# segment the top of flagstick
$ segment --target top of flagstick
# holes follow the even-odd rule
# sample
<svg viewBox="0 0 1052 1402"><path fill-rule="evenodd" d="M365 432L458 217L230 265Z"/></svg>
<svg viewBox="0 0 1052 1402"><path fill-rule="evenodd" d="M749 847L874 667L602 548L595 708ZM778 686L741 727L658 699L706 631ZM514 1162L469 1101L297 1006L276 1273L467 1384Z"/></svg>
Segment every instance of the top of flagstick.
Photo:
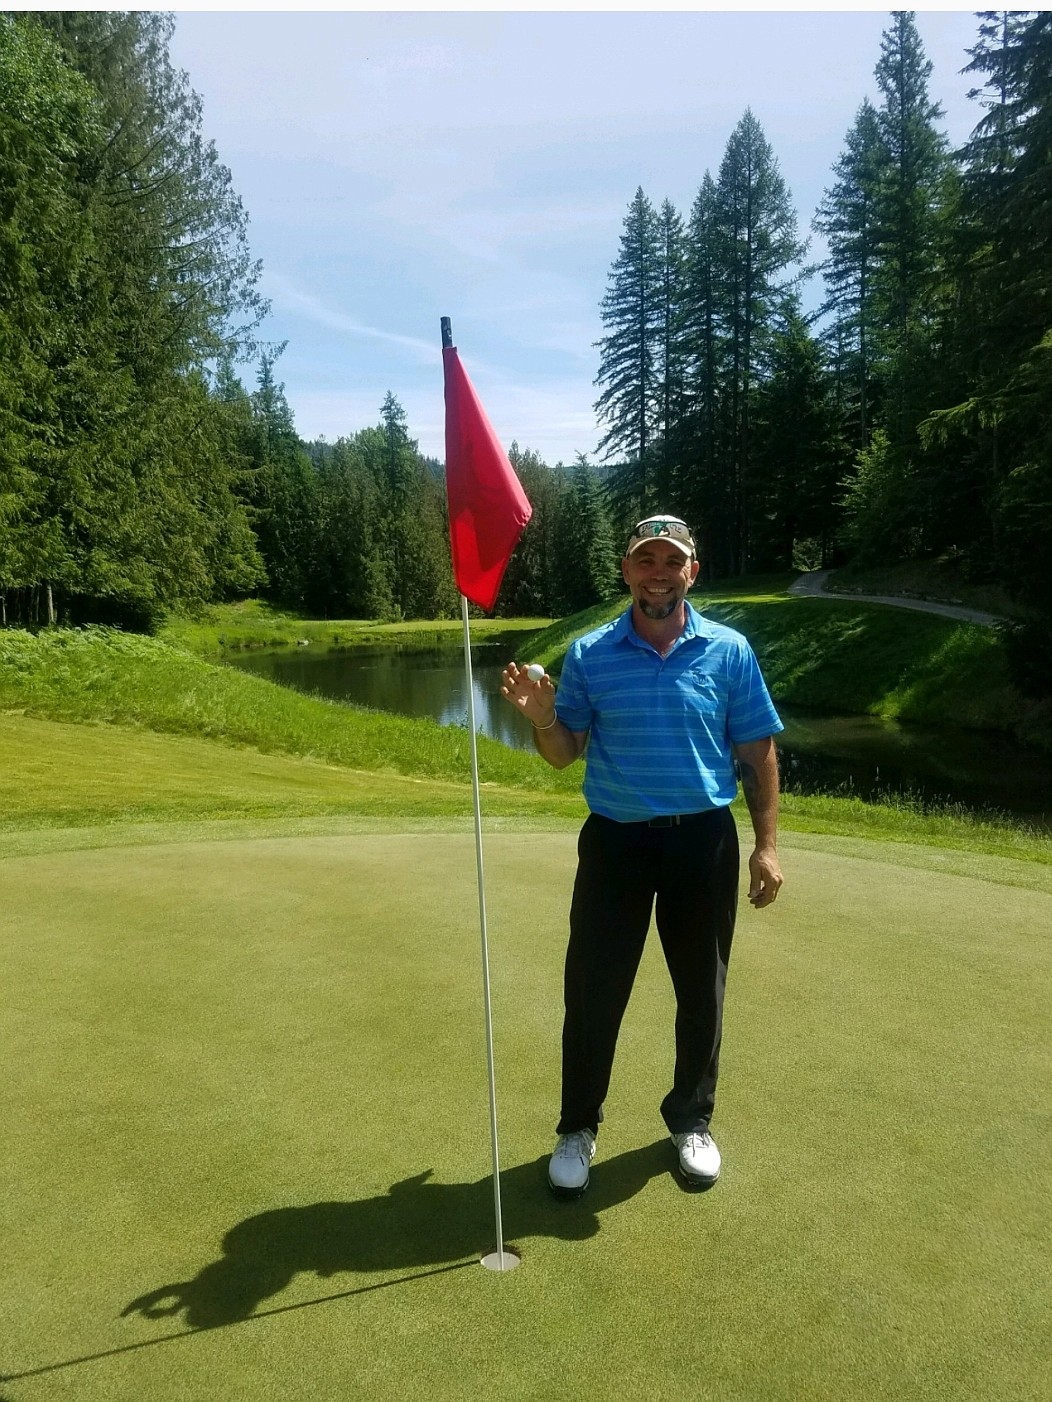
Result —
<svg viewBox="0 0 1052 1402"><path fill-rule="evenodd" d="M442 345L442 349L453 348L453 343L451 327L451 321L449 317L441 317L440 321Z"/></svg>

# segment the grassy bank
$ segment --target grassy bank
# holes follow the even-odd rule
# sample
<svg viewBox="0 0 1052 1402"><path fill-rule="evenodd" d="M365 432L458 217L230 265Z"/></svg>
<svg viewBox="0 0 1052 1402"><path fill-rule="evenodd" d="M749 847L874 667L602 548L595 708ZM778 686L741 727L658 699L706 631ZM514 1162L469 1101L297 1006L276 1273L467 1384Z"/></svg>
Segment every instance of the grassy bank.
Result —
<svg viewBox="0 0 1052 1402"><path fill-rule="evenodd" d="M739 582L733 589L701 588L692 600L704 614L743 633L754 646L773 694L778 701L822 711L874 715L907 723L1004 730L1022 716L1023 703L1010 684L1003 646L996 631L934 615L837 599L798 597L784 592L784 580ZM616 616L625 608L623 599L556 622L535 637L531 646L538 659L555 671L572 639Z"/></svg>
<svg viewBox="0 0 1052 1402"><path fill-rule="evenodd" d="M997 634L989 628L895 608L785 595L758 599L714 600L705 607L710 616L746 634L757 651L774 694L788 703L818 709L870 714L912 723L1002 729L1018 710L1019 702L1010 685L1003 648Z"/></svg>
<svg viewBox="0 0 1052 1402"><path fill-rule="evenodd" d="M469 742L463 730L341 705L301 694L208 661L161 641L96 630L30 635L10 630L0 636L0 772L0 828L11 830L84 824L362 815L424 821L469 815ZM934 813L906 800L876 806L851 799L786 795L782 823L790 831L894 841L1052 862L1052 842L1015 825L953 809ZM480 736L477 744L487 818L574 823L583 815L580 766L556 772L532 753L516 751Z"/></svg>
<svg viewBox="0 0 1052 1402"><path fill-rule="evenodd" d="M1010 685L1002 643L996 631L931 615L837 599L797 597L786 593L792 574L701 586L693 600L704 613L743 632L755 646L774 696L785 703L826 711L869 714L916 724L946 724L968 728L1011 729L1024 707ZM372 644L401 643L409 647L455 645L461 637L460 619L403 623L307 620L254 600L215 607L199 619L171 619L160 640L208 659L243 650L302 646L330 650L348 650ZM473 643L502 642L518 660L538 660L556 674L571 640L618 615L626 605L624 597L563 619L473 619Z"/></svg>
<svg viewBox="0 0 1052 1402"><path fill-rule="evenodd" d="M253 747L265 754L293 754L357 770L460 781L469 778L470 746L466 730L344 705L309 696L203 659L164 641L100 629L46 631L35 636L18 630L0 631L0 710L19 710L32 717L71 722L105 722ZM535 757L479 735L478 748L481 781L547 792L572 792L578 786L572 776L557 773Z"/></svg>

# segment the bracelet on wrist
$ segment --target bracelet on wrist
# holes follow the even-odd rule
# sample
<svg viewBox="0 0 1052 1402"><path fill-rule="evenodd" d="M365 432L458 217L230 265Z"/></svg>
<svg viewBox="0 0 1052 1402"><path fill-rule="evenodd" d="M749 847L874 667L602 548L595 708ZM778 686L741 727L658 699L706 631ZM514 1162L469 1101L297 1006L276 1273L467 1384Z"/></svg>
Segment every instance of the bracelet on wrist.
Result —
<svg viewBox="0 0 1052 1402"><path fill-rule="evenodd" d="M545 731L554 727L559 719L556 714L551 720L551 721L544 725L538 725L535 723L531 722L535 730Z"/></svg>

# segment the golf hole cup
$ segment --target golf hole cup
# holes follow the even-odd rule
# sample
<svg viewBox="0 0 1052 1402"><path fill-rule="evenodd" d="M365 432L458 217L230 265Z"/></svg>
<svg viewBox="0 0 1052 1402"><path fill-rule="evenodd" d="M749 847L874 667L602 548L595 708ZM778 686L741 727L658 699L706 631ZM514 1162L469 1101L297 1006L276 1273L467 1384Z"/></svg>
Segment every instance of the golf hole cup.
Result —
<svg viewBox="0 0 1052 1402"><path fill-rule="evenodd" d="M544 677L544 668L539 664L535 663L527 665L526 673L529 680L533 682L538 682Z"/></svg>

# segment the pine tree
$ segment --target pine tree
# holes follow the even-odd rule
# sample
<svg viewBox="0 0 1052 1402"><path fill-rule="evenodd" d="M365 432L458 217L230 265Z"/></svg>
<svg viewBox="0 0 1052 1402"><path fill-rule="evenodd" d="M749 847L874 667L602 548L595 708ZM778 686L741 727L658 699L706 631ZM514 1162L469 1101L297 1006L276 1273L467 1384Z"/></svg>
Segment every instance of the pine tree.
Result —
<svg viewBox="0 0 1052 1402"><path fill-rule="evenodd" d="M955 345L967 388L954 404L931 415L924 427L926 442L941 444L971 465L983 516L990 524L990 538L972 552L975 563L993 559L1010 591L1030 609L1030 622L1022 632L1016 654L1018 678L1038 694L1052 694L1052 631L1052 359L1052 69L1052 14L984 13L969 70L984 76L986 113L965 148L963 248L962 328Z"/></svg>
<svg viewBox="0 0 1052 1402"><path fill-rule="evenodd" d="M314 560L308 588L308 607L325 617L379 619L393 616L389 561L385 553L385 512L381 488L370 465L370 457L379 457L378 430L368 429L330 445L314 445L318 483Z"/></svg>
<svg viewBox="0 0 1052 1402"><path fill-rule="evenodd" d="M840 522L838 487L850 460L833 392L833 380L825 364L821 344L811 335L796 298L787 299L772 344L770 374L757 392L755 408L756 486L759 505L752 532L755 566L766 571L821 567L830 564Z"/></svg>
<svg viewBox="0 0 1052 1402"><path fill-rule="evenodd" d="M684 465L678 486L685 519L696 522L704 570L711 569L717 543L730 540L734 506L727 474L721 471L724 440L720 430L721 390L725 352L718 288L720 247L717 214L716 187L710 173L706 172L693 206L688 227L683 312L683 346L685 365L685 398L679 430Z"/></svg>
<svg viewBox="0 0 1052 1402"><path fill-rule="evenodd" d="M76 321L74 288L85 278L91 254L90 231L76 191L79 166L96 152L103 137L91 86L66 66L58 49L36 23L0 15L0 597L3 621L40 616L41 597L52 605L43 616L54 615L54 590L72 584L78 575L68 531L58 512L61 496L61 464L56 431L63 369Z"/></svg>
<svg viewBox="0 0 1052 1402"><path fill-rule="evenodd" d="M620 580L617 564L619 553L616 543L608 504L597 474L584 456L579 454L575 465L569 469L562 467L556 470L558 495L552 534L553 614L575 613L611 598L616 594Z"/></svg>
<svg viewBox="0 0 1052 1402"><path fill-rule="evenodd" d="M552 590L552 537L558 494L555 474L533 450L520 448L514 441L509 450L509 459L532 507L531 517L509 562L502 585L499 601L499 611L502 615L548 617L554 612Z"/></svg>
<svg viewBox="0 0 1052 1402"><path fill-rule="evenodd" d="M802 255L806 246L797 239L795 213L769 143L752 112L747 110L729 139L716 186L715 217L717 255L715 289L726 349L723 389L729 434L723 470L727 472L733 513L728 541L717 545L728 572L743 573L749 568L752 498L750 476L752 394L766 363L774 312L782 296L787 271Z"/></svg>
<svg viewBox="0 0 1052 1402"><path fill-rule="evenodd" d="M622 490L641 505L650 494L650 451L657 420L662 337L662 248L659 221L655 209L640 186L625 217L619 255L610 269L607 292L601 306L605 335L598 344L601 365L595 383L604 388L594 407L599 418L609 426L598 447L608 458L618 452L627 459Z"/></svg>
<svg viewBox="0 0 1052 1402"><path fill-rule="evenodd" d="M858 480L849 482L846 502L850 536L885 558L930 554L952 543L947 532L946 498L954 478L954 460L923 449L917 428L946 394L948 362L943 352L957 296L952 276L952 239L957 220L958 185L944 138L936 126L942 110L927 95L932 66L925 56L911 12L896 12L882 38L875 76L883 98L877 113L877 146L865 145L867 178L875 165L873 212L877 246L870 282L872 377L879 398L878 413L868 415L868 429L883 428L880 444L872 439L859 458Z"/></svg>
<svg viewBox="0 0 1052 1402"><path fill-rule="evenodd" d="M252 417L248 446L251 482L250 500L254 513L254 527L267 574L267 597L291 607L302 606L307 597L312 569L317 481L312 465L297 436L283 385L274 377L274 363L280 350L263 354L259 365L256 390L251 397Z"/></svg>
<svg viewBox="0 0 1052 1402"><path fill-rule="evenodd" d="M650 503L660 509L660 502L669 499L677 489L682 472L683 450L681 431L686 401L686 348L684 334L684 306L686 287L686 242L683 219L667 199L661 207L659 218L661 268L659 357L657 368L658 410L656 425L657 448L653 474L653 496Z"/></svg>
<svg viewBox="0 0 1052 1402"><path fill-rule="evenodd" d="M856 449L866 445L876 406L873 402L873 362L875 356L873 326L873 279L878 260L877 212L883 153L876 110L865 99L846 138L845 149L834 168L835 183L826 193L813 221L815 229L828 239L829 256L821 266L827 294L819 315L833 314L833 324L825 339L835 348L837 373L850 440Z"/></svg>
<svg viewBox="0 0 1052 1402"><path fill-rule="evenodd" d="M20 473L17 553L11 513L3 570L36 615L40 596L48 599L47 615L148 625L171 603L195 603L255 576L245 518L217 449L224 430L204 377L206 362L235 350L240 331L262 312L245 238L245 219L227 173L200 134L200 102L167 60L171 17L136 13L45 12L0 19L0 198L12 201L5 261L18 307L19 333L0 379L0 418L7 409L12 467Z"/></svg>
<svg viewBox="0 0 1052 1402"><path fill-rule="evenodd" d="M928 381L927 372L940 308L938 295L945 272L950 205L953 198L952 172L945 138L936 127L943 110L928 97L928 81L931 71L911 12L896 12L881 41L881 56L874 73L884 101L877 114L880 148L877 213L879 254L874 279L873 300L887 391L885 418L892 442L909 453Z"/></svg>
<svg viewBox="0 0 1052 1402"><path fill-rule="evenodd" d="M416 442L410 439L405 412L393 392L388 392L382 405L380 430L383 437L382 473L384 518L383 536L388 555L394 616L421 618L452 616L457 609L448 550L445 500L441 484L424 466Z"/></svg>

